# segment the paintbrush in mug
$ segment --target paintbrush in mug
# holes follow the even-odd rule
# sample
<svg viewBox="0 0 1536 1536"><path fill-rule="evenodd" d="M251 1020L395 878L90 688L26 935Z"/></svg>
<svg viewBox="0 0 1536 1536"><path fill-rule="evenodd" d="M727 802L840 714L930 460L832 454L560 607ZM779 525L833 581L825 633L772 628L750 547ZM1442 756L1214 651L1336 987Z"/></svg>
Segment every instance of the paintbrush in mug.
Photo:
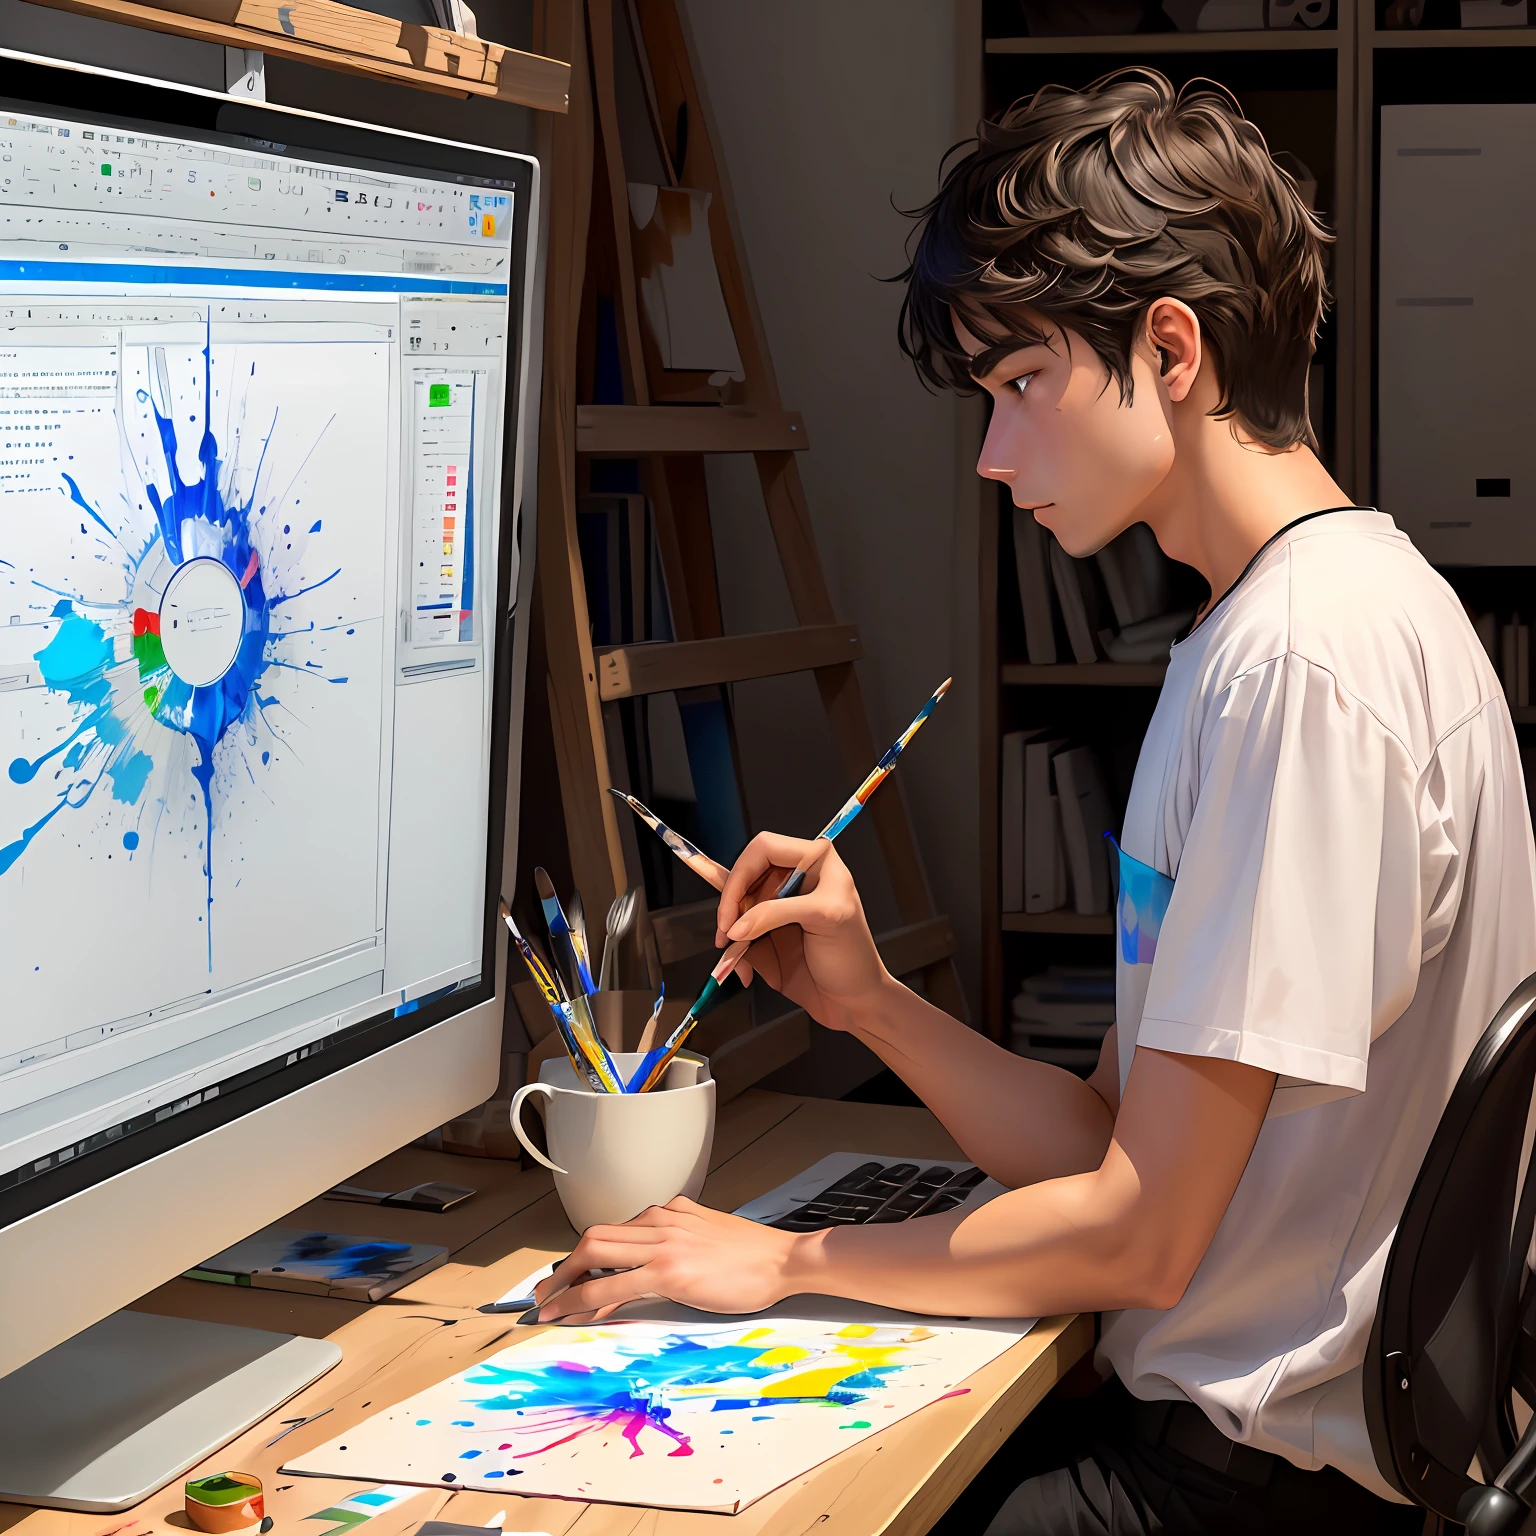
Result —
<svg viewBox="0 0 1536 1536"><path fill-rule="evenodd" d="M804 855L770 900L787 899L799 893L807 876L830 848L833 840L851 824L895 767L902 753L953 683L948 677L937 689L856 790L813 841ZM731 944L721 956L694 1005L661 1047L642 1060L626 1086L629 1092L650 1090L699 1019L719 1000L721 986L748 952L751 941L744 940Z"/></svg>
<svg viewBox="0 0 1536 1536"><path fill-rule="evenodd" d="M597 990L594 971L591 964L589 942L583 900L579 890L573 890L569 904L568 919L576 955L582 969L583 976L593 981L588 992Z"/></svg>
<svg viewBox="0 0 1536 1536"><path fill-rule="evenodd" d="M573 998L578 991L588 996L598 989L582 956L581 948L548 874L541 866L534 870L536 890L549 933L557 970L568 972L570 993Z"/></svg>
<svg viewBox="0 0 1536 1536"><path fill-rule="evenodd" d="M571 930L547 872L541 868L535 868L535 884L546 919L555 963L550 971L560 991L583 1054L600 1076L606 1092L624 1092L624 1083L603 1042L590 1009L587 990L596 990L580 961ZM567 987L563 971L569 971L576 983Z"/></svg>
<svg viewBox="0 0 1536 1536"><path fill-rule="evenodd" d="M554 979L533 947L520 933L509 909L502 903L501 914L530 973L554 1016L557 1031L579 1077L585 1080L594 1092L609 1092L593 1064L589 1061L575 1033L569 1007Z"/></svg>

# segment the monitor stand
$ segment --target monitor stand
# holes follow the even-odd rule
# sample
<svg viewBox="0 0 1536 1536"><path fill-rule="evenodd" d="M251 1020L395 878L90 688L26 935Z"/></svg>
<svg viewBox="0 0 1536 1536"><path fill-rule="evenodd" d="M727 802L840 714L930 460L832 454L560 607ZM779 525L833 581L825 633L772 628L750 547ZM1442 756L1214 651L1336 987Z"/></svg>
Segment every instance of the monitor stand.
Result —
<svg viewBox="0 0 1536 1536"><path fill-rule="evenodd" d="M130 1507L200 1462L341 1361L343 1351L330 1341L121 1310L0 1379L0 1500L78 1511L113 1512Z"/></svg>

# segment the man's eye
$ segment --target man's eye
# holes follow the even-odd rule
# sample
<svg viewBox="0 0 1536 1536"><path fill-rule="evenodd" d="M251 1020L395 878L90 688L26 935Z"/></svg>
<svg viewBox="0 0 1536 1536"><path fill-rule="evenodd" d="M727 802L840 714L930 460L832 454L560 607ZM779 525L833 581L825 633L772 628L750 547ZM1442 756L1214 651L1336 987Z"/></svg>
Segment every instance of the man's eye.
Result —
<svg viewBox="0 0 1536 1536"><path fill-rule="evenodd" d="M1034 375L1030 373L1011 380L1007 381L1004 388L1015 393L1020 396L1024 394Z"/></svg>

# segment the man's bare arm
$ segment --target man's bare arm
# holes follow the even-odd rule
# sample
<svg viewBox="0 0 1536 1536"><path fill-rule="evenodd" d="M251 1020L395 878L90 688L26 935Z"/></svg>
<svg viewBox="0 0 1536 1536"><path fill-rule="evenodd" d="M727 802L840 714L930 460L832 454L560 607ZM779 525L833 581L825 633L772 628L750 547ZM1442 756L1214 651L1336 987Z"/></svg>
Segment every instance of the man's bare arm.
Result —
<svg viewBox="0 0 1536 1536"><path fill-rule="evenodd" d="M1199 1266L1230 1202L1262 1126L1275 1082L1274 1074L1245 1064L1138 1049L1112 1139L1100 1167L1016 1189L969 1214L792 1236L679 1199L620 1227L593 1227L539 1292L547 1301L543 1318L587 1317L652 1293L712 1312L748 1312L800 1293L834 1294L881 1305L941 1315L1014 1316L1175 1305ZM570 1285L598 1267L624 1272Z"/></svg>
<svg viewBox="0 0 1536 1536"><path fill-rule="evenodd" d="M1011 1188L1097 1169L1104 1160L1114 1126L1114 1112L1098 1084L1051 1065L1018 1056L923 1000L900 983L891 979L869 1004L850 1014L845 1028L862 1040L921 1097L968 1157L990 1175ZM1114 1060L1113 1034L1103 1059Z"/></svg>

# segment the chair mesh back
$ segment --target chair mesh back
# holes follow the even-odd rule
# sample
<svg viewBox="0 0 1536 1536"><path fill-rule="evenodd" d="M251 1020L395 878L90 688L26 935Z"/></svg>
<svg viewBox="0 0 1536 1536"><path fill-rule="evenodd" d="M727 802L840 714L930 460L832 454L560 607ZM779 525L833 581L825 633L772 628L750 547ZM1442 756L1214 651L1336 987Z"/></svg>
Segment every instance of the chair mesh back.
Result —
<svg viewBox="0 0 1536 1536"><path fill-rule="evenodd" d="M1473 1484L1465 1472L1493 1425L1500 1442L1507 1417L1498 1407L1508 1392L1520 1289L1536 1203L1528 1186L1516 1210L1536 1065L1536 976L1512 993L1473 1052L1447 1105L1405 1209L1389 1256L1364 1371L1367 1419L1376 1460L1387 1480L1447 1518L1454 1518L1457 1500Z"/></svg>

